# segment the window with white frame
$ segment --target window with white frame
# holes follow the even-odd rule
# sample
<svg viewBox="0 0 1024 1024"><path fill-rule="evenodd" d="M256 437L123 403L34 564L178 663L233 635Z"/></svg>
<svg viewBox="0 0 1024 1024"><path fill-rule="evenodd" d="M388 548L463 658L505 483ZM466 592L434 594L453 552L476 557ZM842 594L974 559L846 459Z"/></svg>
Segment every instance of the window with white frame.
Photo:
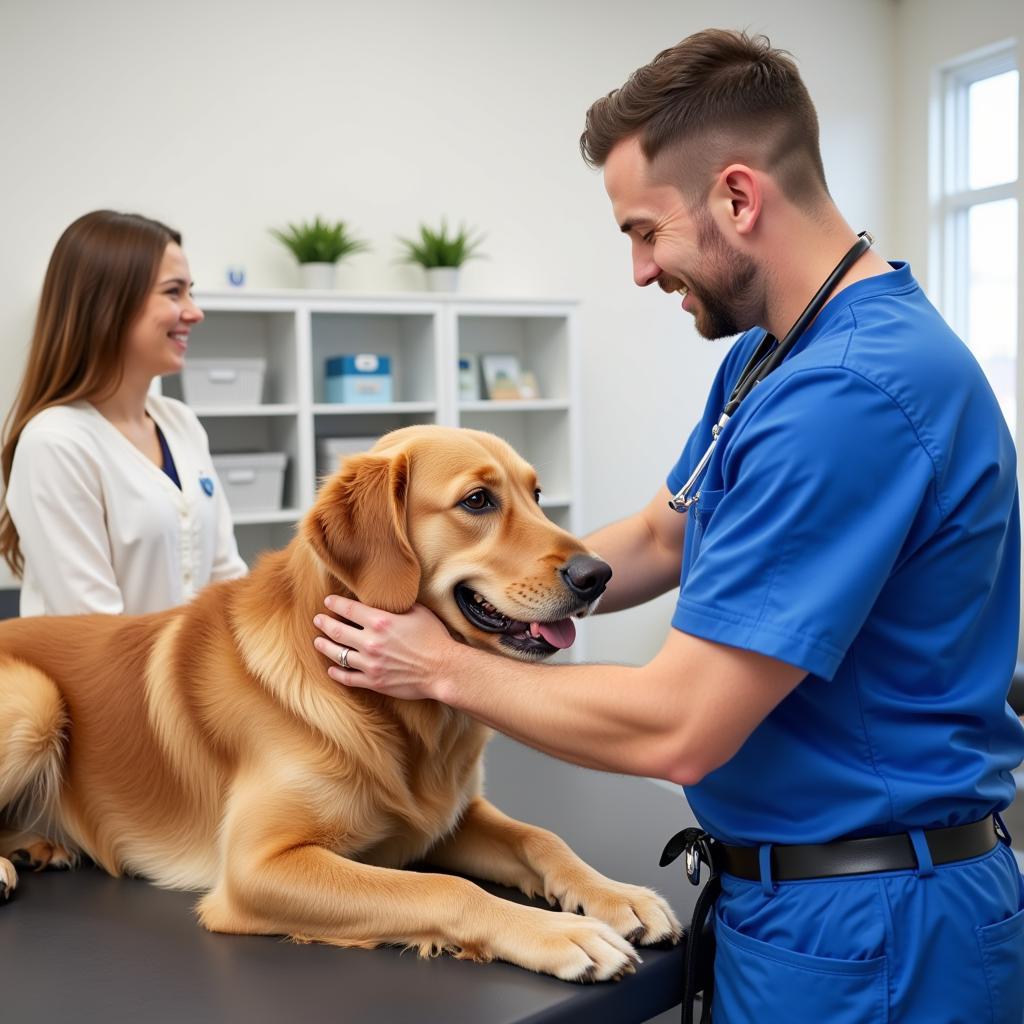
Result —
<svg viewBox="0 0 1024 1024"><path fill-rule="evenodd" d="M1013 46L1009 45L983 55L967 58L943 69L940 77L941 113L935 157L933 237L936 275L932 282L946 319L969 346L986 373L1012 432L1018 437L1018 418L1024 428L1024 412L1018 412L1017 363L1022 352L1018 263L1020 243L1021 179L1019 168L1019 113L1020 77Z"/></svg>

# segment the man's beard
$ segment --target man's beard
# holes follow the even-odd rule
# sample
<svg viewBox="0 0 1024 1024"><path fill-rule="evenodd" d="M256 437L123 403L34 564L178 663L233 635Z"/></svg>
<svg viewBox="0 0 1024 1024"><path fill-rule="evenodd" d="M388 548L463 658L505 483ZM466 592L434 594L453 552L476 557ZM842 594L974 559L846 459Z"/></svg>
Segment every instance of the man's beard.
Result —
<svg viewBox="0 0 1024 1024"><path fill-rule="evenodd" d="M749 257L730 248L708 211L702 208L698 216L698 244L703 257L713 269L713 276L707 279L689 278L690 290L700 304L695 316L695 327L700 335L710 340L733 336L756 325L763 310L763 289L757 264Z"/></svg>

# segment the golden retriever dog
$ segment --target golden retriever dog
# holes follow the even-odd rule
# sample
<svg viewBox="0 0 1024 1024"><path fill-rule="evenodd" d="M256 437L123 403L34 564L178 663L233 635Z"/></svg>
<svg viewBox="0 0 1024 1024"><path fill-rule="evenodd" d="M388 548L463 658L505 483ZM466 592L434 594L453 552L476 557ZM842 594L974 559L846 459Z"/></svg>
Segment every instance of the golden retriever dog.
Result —
<svg viewBox="0 0 1024 1024"><path fill-rule="evenodd" d="M384 436L370 453L349 457L324 484L288 547L262 557L247 577L209 585L188 605L150 615L33 618L0 622L0 894L10 895L17 883L14 861L36 868L70 865L82 853L112 875L142 875L161 887L202 891L197 917L212 932L280 935L362 949L391 944L485 961L496 958L572 981L614 979L635 968L634 945L679 939L680 925L665 901L651 890L610 880L580 860L557 835L504 816L482 796L481 757L490 731L467 716L432 701L402 701L335 684L326 674L327 660L314 649L314 619L328 593L344 594L397 613L419 601L434 611L458 640L514 658L537 661L572 642L571 617L591 611L611 572L576 539L549 521L538 505L536 472L505 443L487 433L430 426L405 428ZM450 871L518 888L566 909L558 912L505 901ZM437 867L439 873L401 870L414 861Z"/></svg>

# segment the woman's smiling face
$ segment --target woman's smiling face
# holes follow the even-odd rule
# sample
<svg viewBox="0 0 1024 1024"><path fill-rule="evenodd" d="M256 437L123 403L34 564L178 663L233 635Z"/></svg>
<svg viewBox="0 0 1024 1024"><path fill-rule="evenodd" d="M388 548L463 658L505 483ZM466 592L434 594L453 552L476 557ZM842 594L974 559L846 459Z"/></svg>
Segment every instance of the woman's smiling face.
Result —
<svg viewBox="0 0 1024 1024"><path fill-rule="evenodd" d="M187 261L180 246L172 242L166 246L153 286L139 315L129 333L125 351L125 365L127 372L157 376L179 372L183 368L191 327L203 320L203 314L191 297L192 281Z"/></svg>

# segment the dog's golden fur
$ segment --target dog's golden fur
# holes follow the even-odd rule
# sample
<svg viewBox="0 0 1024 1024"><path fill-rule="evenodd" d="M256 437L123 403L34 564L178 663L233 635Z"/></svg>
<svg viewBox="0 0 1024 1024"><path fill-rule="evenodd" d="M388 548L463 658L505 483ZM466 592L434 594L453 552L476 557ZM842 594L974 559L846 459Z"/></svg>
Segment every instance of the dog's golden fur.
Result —
<svg viewBox="0 0 1024 1024"><path fill-rule="evenodd" d="M325 658L314 649L312 620L329 592L348 594L394 612L420 600L463 641L512 655L504 637L475 628L454 601L456 584L468 584L513 619L534 623L565 617L572 602L559 571L571 557L586 553L580 542L548 521L536 504L534 470L491 434L422 426L389 434L367 455L352 457L325 484L288 548L262 557L248 577L209 586L189 605L153 615L24 619L0 625L0 896L17 885L13 856L36 867L66 865L82 852L111 874L139 873L161 886L200 890L199 920L214 932L280 934L363 948L390 942L484 960L498 958L573 980L615 977L632 968L634 943L679 937L679 925L664 900L648 890L607 880L576 857L556 835L506 818L481 796L481 756L489 731L471 719L433 701L405 702L339 686L327 678ZM460 876L397 870L417 860L546 896L571 912L553 913L500 900ZM476 515L459 503L480 488L498 497L496 509Z"/></svg>

